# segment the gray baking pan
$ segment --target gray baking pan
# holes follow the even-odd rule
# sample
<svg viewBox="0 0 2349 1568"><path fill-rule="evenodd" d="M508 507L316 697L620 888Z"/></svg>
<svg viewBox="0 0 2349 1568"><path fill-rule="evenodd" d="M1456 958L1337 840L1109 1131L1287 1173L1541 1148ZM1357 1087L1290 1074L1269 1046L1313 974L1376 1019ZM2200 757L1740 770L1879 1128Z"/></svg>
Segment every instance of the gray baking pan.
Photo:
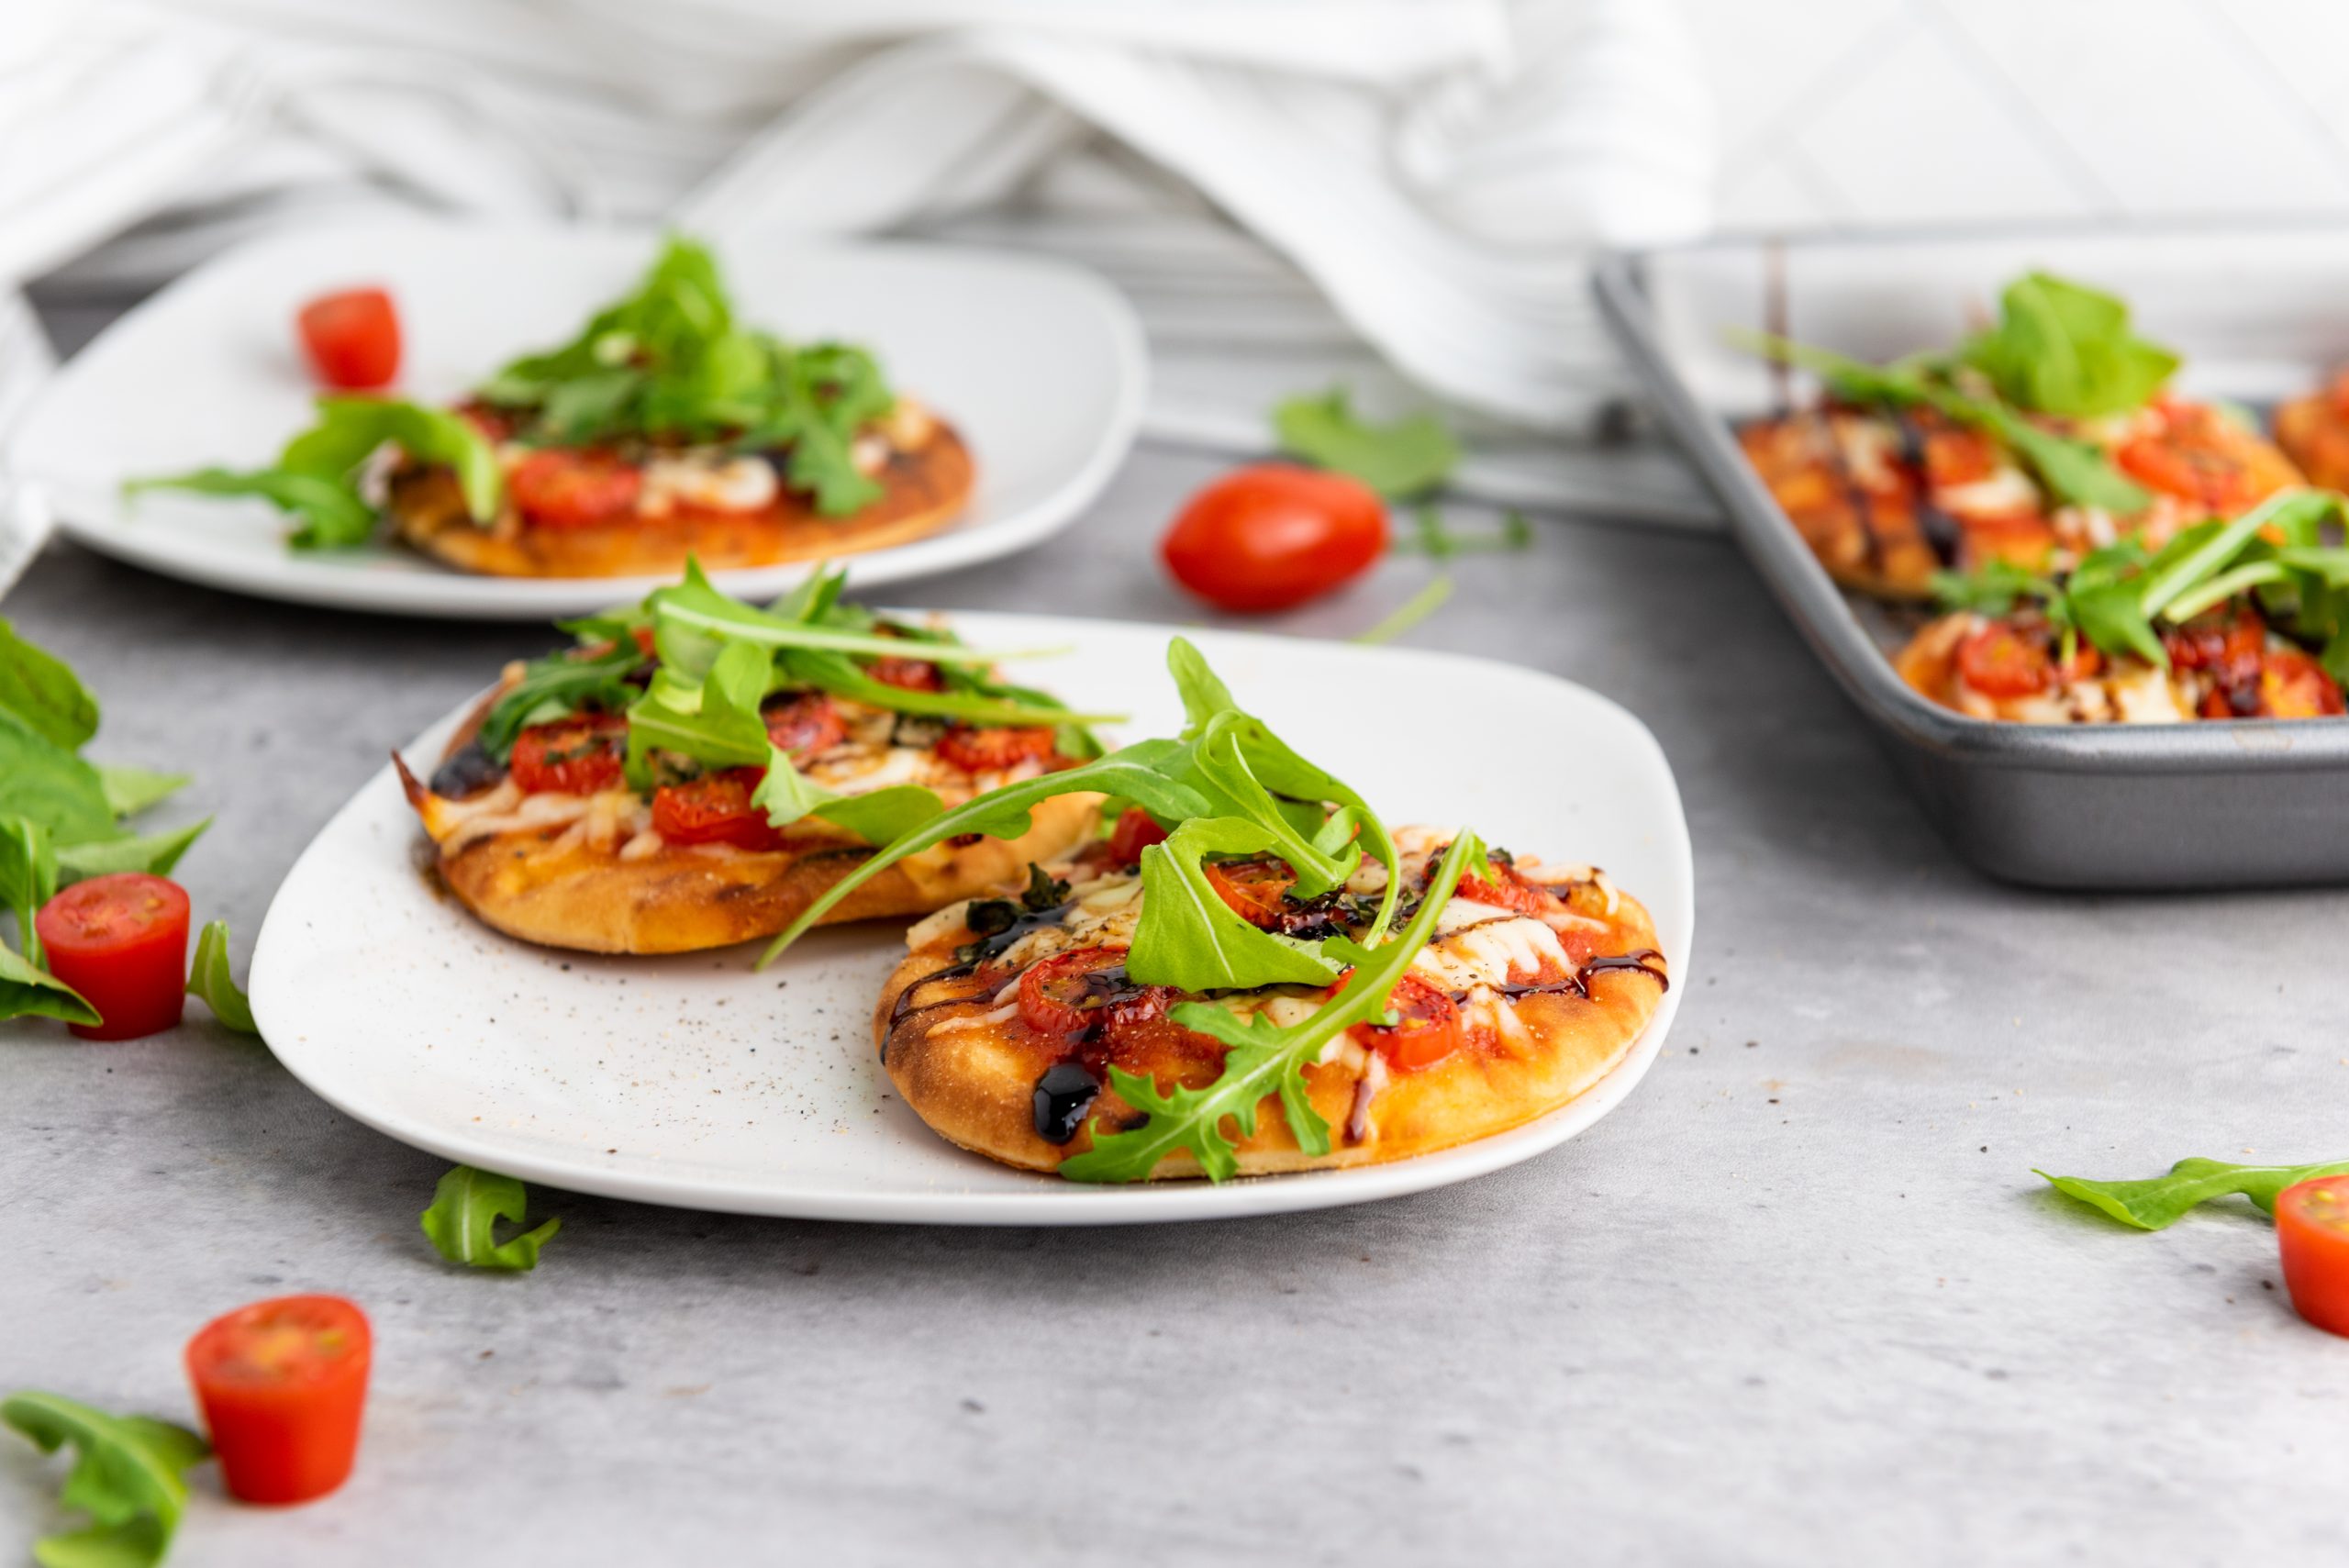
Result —
<svg viewBox="0 0 2349 1568"><path fill-rule="evenodd" d="M2349 882L2349 719L2213 721L2153 726L2038 727L1976 720L1929 703L1898 678L1885 651L1902 629L1897 619L1832 584L1734 445L1734 424L1783 406L1789 391L1775 373L1725 341L1730 328L1772 330L1874 360L1950 341L1992 311L2002 284L2038 266L2116 290L2133 305L2140 331L2185 353L2182 391L2260 406L2305 391L2349 359L2349 229L2263 226L2219 232L2146 229L1719 241L1606 257L1595 276L1602 311L1651 393L1659 416L1723 502L1735 536L1782 606L1854 703L1875 725L1927 814L1962 856L1987 873L2021 884L2059 888L2177 889Z"/></svg>

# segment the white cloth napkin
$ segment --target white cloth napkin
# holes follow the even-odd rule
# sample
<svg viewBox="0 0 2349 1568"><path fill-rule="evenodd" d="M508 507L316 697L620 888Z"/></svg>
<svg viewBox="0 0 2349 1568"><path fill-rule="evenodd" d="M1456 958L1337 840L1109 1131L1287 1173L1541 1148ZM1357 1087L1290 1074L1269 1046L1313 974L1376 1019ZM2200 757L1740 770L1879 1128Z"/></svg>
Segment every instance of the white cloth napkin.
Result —
<svg viewBox="0 0 2349 1568"><path fill-rule="evenodd" d="M58 295L139 292L250 233L400 206L446 212L667 222L714 231L917 232L1053 250L1100 268L1138 299L1164 384L1151 413L1153 431L1220 445L1261 445L1271 400L1346 378L1374 412L1438 400L1471 431L1471 484L1522 500L1575 500L1592 463L1528 432L1587 436L1629 386L1589 307L1583 261L1595 244L1672 239L1703 228L1711 174L1711 121L1670 0L873 0L823 7L769 0L411 0L383 7L316 0L19 0L0 39L0 283L35 279ZM1664 472L1640 510L1668 517L1707 510L1678 474Z"/></svg>

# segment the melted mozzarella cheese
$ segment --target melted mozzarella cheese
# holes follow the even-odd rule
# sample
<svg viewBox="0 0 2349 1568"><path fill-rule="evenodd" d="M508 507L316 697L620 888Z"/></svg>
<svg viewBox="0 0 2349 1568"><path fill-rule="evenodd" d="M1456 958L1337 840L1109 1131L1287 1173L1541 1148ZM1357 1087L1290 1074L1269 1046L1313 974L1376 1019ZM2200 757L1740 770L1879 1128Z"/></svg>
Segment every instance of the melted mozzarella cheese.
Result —
<svg viewBox="0 0 2349 1568"><path fill-rule="evenodd" d="M655 455L644 464L639 511L648 517L665 516L679 505L720 511L762 511L774 504L781 488L774 466L763 458L729 454L719 449L691 449L682 453Z"/></svg>
<svg viewBox="0 0 2349 1568"><path fill-rule="evenodd" d="M2019 467L2002 466L1988 476L1964 484L1942 486L1935 493L1934 501L1943 509L1959 516L1997 517L2037 510L2041 499L2038 488Z"/></svg>

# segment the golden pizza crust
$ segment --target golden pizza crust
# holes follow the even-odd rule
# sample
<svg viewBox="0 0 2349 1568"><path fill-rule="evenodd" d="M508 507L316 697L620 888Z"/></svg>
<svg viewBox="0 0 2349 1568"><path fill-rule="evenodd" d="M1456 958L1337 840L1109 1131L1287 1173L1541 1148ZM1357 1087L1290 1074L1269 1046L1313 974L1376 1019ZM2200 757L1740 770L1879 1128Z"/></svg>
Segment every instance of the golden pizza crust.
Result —
<svg viewBox="0 0 2349 1568"><path fill-rule="evenodd" d="M2277 409L2273 418L2277 442L2315 486L2331 489L2349 488L2349 420L2343 417L2337 393L2332 388L2289 401Z"/></svg>
<svg viewBox="0 0 2349 1568"><path fill-rule="evenodd" d="M1605 970L1586 976L1591 996L1538 993L1514 1002L1524 1037L1467 1047L1428 1067L1391 1073L1369 1101L1364 1137L1349 1135L1364 1069L1345 1058L1304 1069L1312 1105L1331 1129L1331 1151L1317 1158L1297 1148L1276 1098L1262 1103L1255 1132L1237 1142L1240 1171L1246 1175L1355 1166L1400 1160L1492 1136L1542 1117L1589 1089L1627 1054L1660 1003L1663 988L1648 974ZM885 984L874 1020L885 1070L907 1104L934 1130L959 1146L1011 1165L1048 1173L1091 1145L1090 1122L1066 1145L1054 1145L1036 1132L1034 1103L1040 1055L1017 1025L986 1021L1005 979L954 975L953 948L973 939L959 928L907 956ZM1210 1084L1221 1071L1220 1052L1174 1045L1143 1062L1117 1059L1130 1072L1147 1066L1162 1089ZM1654 949L1654 930L1645 909L1621 895L1603 955ZM1106 1085L1092 1107L1112 1129L1141 1124L1141 1114ZM1163 1159L1150 1179L1195 1178L1204 1173L1189 1153ZM900 996L932 975L942 976L910 998L906 1016L896 1018Z"/></svg>
<svg viewBox="0 0 2349 1568"><path fill-rule="evenodd" d="M663 518L632 518L588 528L553 528L525 526L510 503L491 528L478 527L468 516L452 470L443 467L407 467L393 473L386 508L397 538L461 572L511 577L599 577L675 575L691 557L710 572L841 557L902 544L943 529L963 511L974 485L974 465L970 450L951 426L933 419L928 439L912 450L894 450L876 478L885 493L872 504L846 517L822 517L798 494L784 490L772 506L752 513L680 506Z"/></svg>

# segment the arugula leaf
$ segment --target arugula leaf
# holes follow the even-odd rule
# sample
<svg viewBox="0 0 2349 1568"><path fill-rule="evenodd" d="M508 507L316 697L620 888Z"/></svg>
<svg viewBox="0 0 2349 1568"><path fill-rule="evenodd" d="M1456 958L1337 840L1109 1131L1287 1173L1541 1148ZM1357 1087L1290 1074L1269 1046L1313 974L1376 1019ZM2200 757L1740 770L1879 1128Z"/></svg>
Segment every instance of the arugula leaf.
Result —
<svg viewBox="0 0 2349 1568"><path fill-rule="evenodd" d="M1454 582L1448 573L1431 579L1401 606L1370 628L1348 639L1358 644L1375 645L1390 641L1411 630L1448 601L1454 589Z"/></svg>
<svg viewBox="0 0 2349 1568"><path fill-rule="evenodd" d="M2201 1203L2240 1193L2270 1215L2282 1190L2301 1181L2349 1172L2349 1161L2293 1166L2233 1164L2198 1157L2178 1161L2165 1176L2143 1180L2116 1182L2054 1175L2038 1169L2033 1171L2062 1193L2096 1208L2122 1224L2144 1230L2162 1230Z"/></svg>
<svg viewBox="0 0 2349 1568"><path fill-rule="evenodd" d="M533 724L549 722L582 711L625 712L640 695L624 678L645 662L632 640L621 640L605 651L583 657L567 651L528 664L520 680L496 698L476 732L475 740L495 760L507 761L518 732Z"/></svg>
<svg viewBox="0 0 2349 1568"><path fill-rule="evenodd" d="M1278 1096L1292 1136L1307 1154L1328 1153L1329 1126L1310 1104L1302 1069L1328 1041L1353 1025L1386 1017L1389 994L1434 932L1442 911L1471 862L1484 862L1485 849L1473 833L1458 833L1435 871L1419 908L1401 933L1382 946L1365 948L1335 938L1330 945L1353 961L1353 978L1308 1018L1282 1029L1260 1012L1244 1019L1219 1003L1184 1002L1170 1013L1176 1023L1215 1037L1229 1047L1220 1076L1203 1088L1178 1087L1162 1095L1153 1079L1111 1065L1108 1077L1118 1095L1149 1118L1139 1129L1109 1132L1097 1116L1090 1119L1091 1146L1059 1167L1063 1176L1077 1181L1126 1182L1146 1179L1164 1157L1186 1149L1213 1182L1238 1174L1236 1141L1222 1125L1230 1119L1242 1138L1254 1134L1261 1103L1267 1095Z"/></svg>
<svg viewBox="0 0 2349 1568"><path fill-rule="evenodd" d="M246 993L236 984L228 962L228 929L226 921L217 919L208 922L200 931L192 960L186 993L205 1002L220 1023L237 1032L260 1034Z"/></svg>
<svg viewBox="0 0 2349 1568"><path fill-rule="evenodd" d="M1127 799L1170 821L1208 815L1208 801L1195 789L1167 775L1165 769L1186 751L1180 742L1153 739L1136 743L1091 762L1003 786L934 817L888 842L827 891L774 940L758 962L763 969L858 886L895 862L957 836L972 833L1000 839L1018 839L1032 828L1032 808L1044 800L1070 794L1097 792Z"/></svg>
<svg viewBox="0 0 2349 1568"><path fill-rule="evenodd" d="M790 618L756 608L727 595L711 585L696 562L688 561L685 582L655 591L646 602L655 619L656 632L681 627L728 639L771 649L815 650L874 657L906 656L908 652L906 639L839 629L812 621ZM1043 649L997 652L970 648L955 642L923 642L917 656L940 664L989 665L999 660L1065 652L1066 649ZM663 647L663 662L673 662Z"/></svg>
<svg viewBox="0 0 2349 1568"><path fill-rule="evenodd" d="M0 817L0 901L15 913L26 957L35 967L47 967L35 924L36 913L57 891L59 874L56 852L44 826L21 815Z"/></svg>
<svg viewBox="0 0 2349 1568"><path fill-rule="evenodd" d="M76 751L95 734L99 719L99 705L68 664L18 636L8 621L0 618L0 707L13 714L28 728L65 751Z"/></svg>
<svg viewBox="0 0 2349 1568"><path fill-rule="evenodd" d="M1186 639L1177 637L1170 639L1166 658L1168 670L1186 709L1185 736L1197 736L1222 711L1237 709L1237 704L1227 685L1216 675L1196 646Z"/></svg>
<svg viewBox="0 0 2349 1568"><path fill-rule="evenodd" d="M495 1222L502 1219L520 1226L527 1213L527 1191L519 1180L458 1164L441 1176L432 1203L420 1216L421 1228L443 1259L478 1268L512 1272L533 1270L541 1248L558 1233L562 1221L557 1218L500 1243L495 1237Z"/></svg>
<svg viewBox="0 0 2349 1568"><path fill-rule="evenodd" d="M154 875L168 875L195 840L212 824L210 817L186 828L149 835L61 845L55 853L61 883L69 884L95 876L136 871Z"/></svg>
<svg viewBox="0 0 2349 1568"><path fill-rule="evenodd" d="M626 772L631 784L640 789L651 787L650 754L655 751L671 751L721 767L764 766L774 752L760 707L774 672L771 656L754 644L727 643L705 676L695 684L664 665L628 712L629 731Z"/></svg>
<svg viewBox="0 0 2349 1568"><path fill-rule="evenodd" d="M1141 851L1142 910L1125 968L1137 984L1170 985L1192 993L1291 983L1323 985L1337 978L1337 965L1319 955L1319 945L1262 930L1232 910L1211 884L1202 857L1208 854L1245 855L1275 849L1277 837L1263 824L1237 817L1197 817L1185 822L1163 841Z"/></svg>
<svg viewBox="0 0 2349 1568"><path fill-rule="evenodd" d="M133 766L95 763L103 795L117 818L138 815L175 793L192 780L187 773L166 773Z"/></svg>
<svg viewBox="0 0 2349 1568"><path fill-rule="evenodd" d="M27 1016L47 1017L71 1023L97 1026L102 1020L98 1010L77 992L13 950L0 944L0 1020Z"/></svg>
<svg viewBox="0 0 2349 1568"><path fill-rule="evenodd" d="M57 844L83 843L115 837L118 831L99 775L91 765L38 733L9 711L0 710L0 816L22 816L45 826Z"/></svg>
<svg viewBox="0 0 2349 1568"><path fill-rule="evenodd" d="M915 830L944 811L943 803L935 793L920 785L902 784L861 794L833 796L813 808L809 814L833 822L875 846L885 846Z"/></svg>
<svg viewBox="0 0 2349 1568"><path fill-rule="evenodd" d="M1531 525L1522 513L1513 508L1505 512L1497 531L1464 532L1452 528L1438 506L1421 506L1414 515L1414 532L1397 537L1390 547L1397 550L1420 553L1441 562L1462 554L1488 551L1520 551L1531 548L1533 539Z"/></svg>
<svg viewBox="0 0 2349 1568"><path fill-rule="evenodd" d="M364 543L373 533L377 516L357 489L357 473L375 451L388 442L417 462L451 468L473 521L485 527L496 518L503 502L503 475L495 448L471 422L456 413L400 400L328 395L317 399L318 419L310 428L293 437L271 468L242 472L211 466L190 473L127 481L126 495L167 487L216 495L251 495L265 499L302 519L288 543L295 549L344 548Z"/></svg>
<svg viewBox="0 0 2349 1568"><path fill-rule="evenodd" d="M1421 413L1382 427L1361 420L1353 411L1349 391L1335 386L1322 395L1300 396L1282 402L1273 410L1273 422L1281 448L1322 468L1352 475L1386 497L1408 497L1440 485L1456 467L1462 453L1457 442L1436 417Z"/></svg>
<svg viewBox="0 0 2349 1568"><path fill-rule="evenodd" d="M63 1508L87 1513L93 1522L83 1529L44 1537L33 1544L33 1556L45 1568L152 1568L167 1551L188 1498L183 1473L209 1455L210 1448L197 1433L174 1424L142 1417L117 1417L53 1394L26 1390L0 1402L0 1418L49 1454L70 1443L77 1455L59 1498Z"/></svg>
<svg viewBox="0 0 2349 1568"><path fill-rule="evenodd" d="M2040 271L2009 283L2001 296L2001 319L1997 327L1975 336L1961 350L1963 361L1986 373L2002 398L2017 406L2055 416L2087 417L2136 409L2150 400L2180 365L2176 354L2132 334L2128 306L2117 297Z"/></svg>

